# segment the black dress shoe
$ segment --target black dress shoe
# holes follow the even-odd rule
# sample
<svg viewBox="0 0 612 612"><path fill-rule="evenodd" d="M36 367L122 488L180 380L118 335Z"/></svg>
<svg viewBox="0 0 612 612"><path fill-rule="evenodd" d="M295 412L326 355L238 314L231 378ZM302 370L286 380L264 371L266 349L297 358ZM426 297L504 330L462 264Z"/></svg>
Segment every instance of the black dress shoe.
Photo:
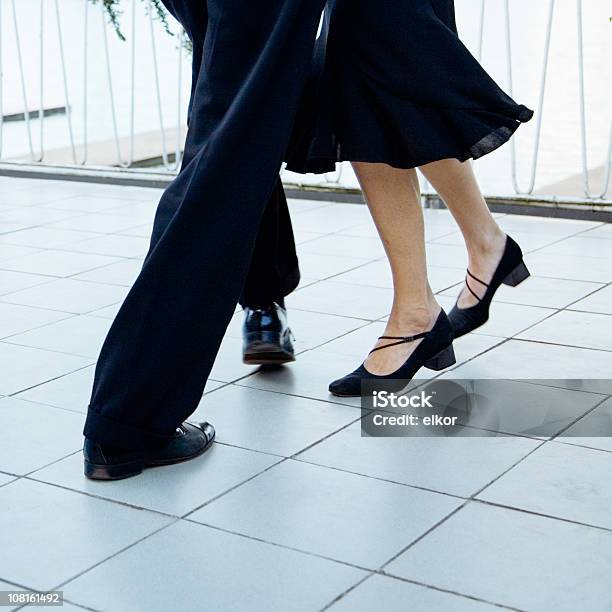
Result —
<svg viewBox="0 0 612 612"><path fill-rule="evenodd" d="M245 364L254 365L278 365L295 361L294 348L292 342L292 333L288 325L286 310L277 303L273 303L270 307L257 308L245 307L245 320L243 330L243 360Z"/></svg>
<svg viewBox="0 0 612 612"><path fill-rule="evenodd" d="M422 340L403 365L393 373L386 375L376 375L368 372L363 364L355 371L331 383L328 390L337 397L356 397L368 392L363 389L363 382L368 380L368 385L381 381L400 381L402 386L413 378L419 369L423 366L436 371L444 369L456 363L452 342L454 337L452 328L445 312L441 310L436 322L430 331L407 337L382 336L378 339L386 339L395 341L375 349L371 352L418 340ZM399 386L397 391L402 390Z"/></svg>
<svg viewBox="0 0 612 612"><path fill-rule="evenodd" d="M151 451L134 451L112 448L99 444L86 437L83 450L84 458L84 473L87 478L98 480L115 480L127 478L139 474L146 468L174 464L192 459L200 455L210 448L215 438L215 431L212 425L208 423L194 424L186 422L176 428L175 434L170 442L162 448Z"/></svg>
<svg viewBox="0 0 612 612"><path fill-rule="evenodd" d="M491 281L488 284L475 276L467 269L466 287L479 302L470 308L459 308L457 302L449 314L449 318L454 329L455 337L460 337L482 326L488 321L491 302L498 288L503 284L513 287L517 286L531 276L523 260L523 254L521 248L511 237L507 236L504 252ZM470 279L487 288L482 298L477 295L470 285Z"/></svg>

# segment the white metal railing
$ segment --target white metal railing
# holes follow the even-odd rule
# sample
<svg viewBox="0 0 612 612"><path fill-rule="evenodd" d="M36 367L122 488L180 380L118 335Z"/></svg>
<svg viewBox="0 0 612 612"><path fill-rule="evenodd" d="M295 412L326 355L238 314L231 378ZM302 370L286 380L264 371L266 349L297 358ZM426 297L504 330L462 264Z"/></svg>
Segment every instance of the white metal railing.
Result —
<svg viewBox="0 0 612 612"><path fill-rule="evenodd" d="M0 161L7 163L28 163L47 164L49 138L45 136L45 95L48 85L46 43L53 37L57 48L58 71L65 110L65 135L70 164L82 167L88 165L91 144L100 141L100 134L91 135L91 72L103 70L110 117L110 129L106 130L105 138L114 149L114 159L108 164L128 169L135 165L135 145L140 133L136 128L135 117L138 111L137 73L145 52L140 48L137 34L142 23L141 0L125 0L126 18L129 24L127 53L123 53L122 69L129 65L128 88L122 88L122 97L128 96L126 131L119 126L115 78L117 68L109 49L109 37L113 35L101 2L93 6L89 0L72 0L70 11L75 12L80 5L82 27L75 34L81 38L80 46L83 66L79 84L67 60L64 25L66 6L60 11L59 0L31 0L27 5L21 0L0 0L0 151ZM147 35L149 42L147 61L152 63L155 128L159 135L160 170L171 173L176 172L180 164L188 79L183 77L185 59L184 34L180 28L174 46L175 59L172 63L177 85L175 103L169 104L167 96L163 96L160 74L168 72L168 52L163 70L159 62L160 28L156 27L150 0L145 0L148 7ZM576 58L578 66L578 122L580 133L575 146L580 149L581 164L574 174L582 174L582 195L590 200L604 199L609 190L612 160L612 119L610 115L608 144L603 161L603 180L600 190L591 185L589 162L592 156L589 139L587 118L594 113L586 101L583 7L582 0L572 0L576 9ZM509 167L512 187L516 194L528 195L534 192L538 175L544 119L546 115L547 85L550 74L550 55L557 0L547 0L540 74L537 84L537 101L533 143L525 186L519 179L519 171L526 171L519 167L516 141L511 142ZM4 152L6 125L4 118L3 101L7 93L4 68L9 62L17 76L10 85L14 101L18 96L23 114L22 138L26 144L21 156ZM503 0L506 76L509 93L513 94L516 72L513 59L513 24L511 0ZM24 61L24 26L18 15L26 5L31 14L38 14L36 24L29 22L27 27L28 49L32 47L34 27L38 37L37 66L27 68ZM482 61L489 3L481 0L477 12L475 55ZM169 150L167 113L172 106L175 135L173 161ZM31 84L34 79L38 82L37 117L32 117ZM337 172L324 177L327 184L343 185L343 169L341 165ZM92 40L94 26L99 29L96 41ZM612 99L604 112L611 115ZM92 44L100 45L92 58ZM77 125L74 117L80 113L82 121ZM54 126L62 119L53 117ZM19 96L13 94L18 87Z"/></svg>

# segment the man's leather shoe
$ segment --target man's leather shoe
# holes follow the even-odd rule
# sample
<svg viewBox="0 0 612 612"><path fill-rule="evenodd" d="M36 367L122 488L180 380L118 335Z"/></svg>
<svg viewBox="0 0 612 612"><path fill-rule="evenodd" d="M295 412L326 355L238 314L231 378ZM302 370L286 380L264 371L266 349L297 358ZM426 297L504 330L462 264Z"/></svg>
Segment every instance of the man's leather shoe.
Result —
<svg viewBox="0 0 612 612"><path fill-rule="evenodd" d="M106 447L86 438L83 449L84 459L84 473L87 478L98 480L115 480L127 478L141 473L146 468L174 464L192 459L200 455L210 448L215 438L215 431L213 426L208 423L194 424L185 422L177 428L173 437L170 442L161 448L151 451L133 451Z"/></svg>
<svg viewBox="0 0 612 612"><path fill-rule="evenodd" d="M275 302L271 306L262 308L245 307L245 320L243 330L243 360L246 365L278 365L295 361L294 348L292 342L292 333L288 326L287 313L285 309Z"/></svg>

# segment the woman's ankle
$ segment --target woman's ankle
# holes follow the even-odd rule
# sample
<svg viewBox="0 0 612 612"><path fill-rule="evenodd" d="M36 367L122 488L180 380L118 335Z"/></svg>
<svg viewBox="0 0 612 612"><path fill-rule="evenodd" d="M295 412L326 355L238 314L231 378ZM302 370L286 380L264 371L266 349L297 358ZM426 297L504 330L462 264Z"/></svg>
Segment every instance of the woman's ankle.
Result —
<svg viewBox="0 0 612 612"><path fill-rule="evenodd" d="M480 261L495 257L503 251L506 241L506 234L497 225L493 230L483 233L476 239L472 240L466 244L469 258L470 261Z"/></svg>
<svg viewBox="0 0 612 612"><path fill-rule="evenodd" d="M434 324L440 312L441 308L438 303L434 300L425 304L399 306L393 308L387 324L387 330L393 330L399 334L427 330Z"/></svg>

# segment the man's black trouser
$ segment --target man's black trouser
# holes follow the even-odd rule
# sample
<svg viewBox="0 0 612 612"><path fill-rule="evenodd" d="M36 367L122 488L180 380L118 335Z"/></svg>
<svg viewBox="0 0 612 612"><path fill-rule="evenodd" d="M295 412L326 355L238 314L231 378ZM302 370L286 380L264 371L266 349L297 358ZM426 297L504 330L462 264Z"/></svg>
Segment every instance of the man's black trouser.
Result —
<svg viewBox="0 0 612 612"><path fill-rule="evenodd" d="M165 443L176 427L196 409L228 323L245 283L266 205L275 187L304 84L308 74L316 35L324 0L184 0L173 2L190 8L206 3L208 11L200 72L196 81L186 145L187 162L161 198L155 222L152 245L141 272L112 325L100 353L84 434L99 443L126 448L149 448Z"/></svg>
<svg viewBox="0 0 612 612"><path fill-rule="evenodd" d="M274 301L280 302L299 285L300 273L291 221L286 198L282 183L279 179L267 203L259 230L250 266L240 299L241 306L268 306ZM195 91L203 60L203 52L208 26L208 8L205 0L198 2L175 0L162 0L166 7L181 24L192 43L192 84L188 115L188 126L194 104ZM197 151L197 142L186 149L182 165L186 166ZM152 245L156 242L159 235L153 234ZM161 229L164 224L160 223L157 227Z"/></svg>

